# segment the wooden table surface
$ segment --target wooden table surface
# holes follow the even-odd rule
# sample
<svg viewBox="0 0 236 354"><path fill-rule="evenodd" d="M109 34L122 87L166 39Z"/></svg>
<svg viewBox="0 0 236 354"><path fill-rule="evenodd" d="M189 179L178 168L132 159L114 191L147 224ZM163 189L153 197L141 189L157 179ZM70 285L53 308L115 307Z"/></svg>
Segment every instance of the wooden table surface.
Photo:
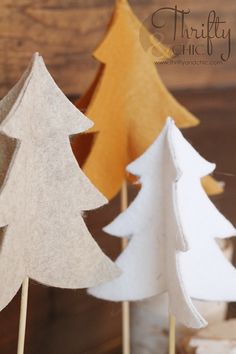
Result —
<svg viewBox="0 0 236 354"><path fill-rule="evenodd" d="M120 304L100 301L86 295L86 291L62 290L47 287L31 282L29 296L29 305L25 354L79 354L120 353L121 333L121 309ZM214 198L215 203L236 226L236 90L231 88L208 91L192 90L175 92L175 96L187 107L201 119L201 123L198 127L184 131L185 135L204 157L213 162L218 163L215 177L226 183L225 193ZM107 206L97 211L88 213L86 218L89 228L104 251L113 258L119 253L120 243L118 239L103 234L100 230L106 224L119 212L119 198L116 198ZM0 314L0 353L7 354L16 354L16 349L20 298L19 293L12 302ZM236 315L235 306L231 306L231 315Z"/></svg>

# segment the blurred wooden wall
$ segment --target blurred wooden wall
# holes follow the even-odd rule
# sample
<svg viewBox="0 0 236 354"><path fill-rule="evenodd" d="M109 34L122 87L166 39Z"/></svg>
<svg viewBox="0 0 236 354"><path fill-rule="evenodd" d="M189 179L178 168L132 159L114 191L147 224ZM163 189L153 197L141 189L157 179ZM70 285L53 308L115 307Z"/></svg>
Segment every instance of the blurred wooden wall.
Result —
<svg viewBox="0 0 236 354"><path fill-rule="evenodd" d="M5 0L0 2L0 98L4 95L18 79L25 68L33 52L38 51L44 56L47 65L59 85L67 95L75 96L83 92L94 76L98 63L90 56L103 36L107 24L111 15L115 0ZM236 9L236 2L232 0L212 0L208 2L204 0L192 1L183 0L176 2L180 8L191 10L191 20L189 24L193 26L199 26L210 10L214 9L221 18L227 21L226 25L231 28L232 41L231 39L232 52L231 57L226 64L220 65L184 66L180 65L159 65L159 69L163 79L170 89L232 86L235 82L233 72L236 62L235 48L236 36L236 24L234 20ZM130 3L138 17L143 21L160 7L176 5L170 0L130 0Z"/></svg>

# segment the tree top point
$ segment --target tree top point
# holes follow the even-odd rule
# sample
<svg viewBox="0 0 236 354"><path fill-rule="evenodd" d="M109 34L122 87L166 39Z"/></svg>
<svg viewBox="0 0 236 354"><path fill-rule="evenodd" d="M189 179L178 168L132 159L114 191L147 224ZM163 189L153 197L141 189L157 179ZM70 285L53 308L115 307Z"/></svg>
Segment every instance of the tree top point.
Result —
<svg viewBox="0 0 236 354"><path fill-rule="evenodd" d="M80 133L92 127L93 123L73 105L60 89L52 77L47 69L42 56L35 52L32 57L28 67L18 82L8 94L0 103L0 114L2 114L2 121L0 127L1 132L7 135L21 140L34 133L37 137L42 136L49 136L52 134L71 135Z"/></svg>

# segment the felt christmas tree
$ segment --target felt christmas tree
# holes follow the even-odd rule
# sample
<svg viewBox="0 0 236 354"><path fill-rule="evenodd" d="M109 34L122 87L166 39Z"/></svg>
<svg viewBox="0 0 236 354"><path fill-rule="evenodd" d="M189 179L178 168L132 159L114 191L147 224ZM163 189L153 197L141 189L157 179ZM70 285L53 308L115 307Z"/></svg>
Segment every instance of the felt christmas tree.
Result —
<svg viewBox="0 0 236 354"><path fill-rule="evenodd" d="M126 0L117 0L115 10L106 34L105 38L95 52L94 55L102 64L92 85L82 98L76 104L81 110L85 109L87 114L95 123L94 127L90 129L90 133L98 133L92 147L93 138L88 134L88 145L85 138L82 142L80 136L73 141L73 150L77 156L82 147L86 147L90 153L85 161L83 168L85 173L109 200L118 192L125 177L125 167L133 160L142 154L155 139L165 124L166 117L170 115L174 116L177 126L181 128L195 126L199 120L177 102L164 85L155 67L154 58L157 62L172 57L172 52L155 39L144 27L131 10ZM205 184L207 191L214 195L222 191L221 186L210 177L206 177ZM146 46L150 50L145 50Z"/></svg>
<svg viewBox="0 0 236 354"><path fill-rule="evenodd" d="M114 236L129 238L128 245L115 262L123 271L121 276L105 284L89 289L90 294L103 299L115 301L132 301L144 299L164 292L168 292L170 313L188 327L200 327L207 324L192 303L192 299L232 301L236 299L236 272L234 268L225 258L217 244L215 238L223 238L235 235L235 229L232 225L215 207L208 197L201 184L200 179L214 170L215 165L202 158L184 138L171 119L169 119L160 135L144 154L128 166L128 171L139 177L142 187L136 198L125 211L118 216L110 225L106 226L104 230Z"/></svg>
<svg viewBox="0 0 236 354"><path fill-rule="evenodd" d="M46 285L63 288L83 288L107 281L120 274L118 269L100 249L90 234L83 219L82 212L102 206L106 201L105 197L96 189L80 169L71 149L69 136L83 131L91 127L92 122L83 115L64 95L57 86L47 70L41 56L36 54L27 70L17 84L0 103L1 124L0 130L9 137L17 139L18 144L0 196L0 226L5 228L5 233L1 241L0 258L0 283L2 284L0 294L0 311L8 304L17 292L25 278L31 278Z"/></svg>

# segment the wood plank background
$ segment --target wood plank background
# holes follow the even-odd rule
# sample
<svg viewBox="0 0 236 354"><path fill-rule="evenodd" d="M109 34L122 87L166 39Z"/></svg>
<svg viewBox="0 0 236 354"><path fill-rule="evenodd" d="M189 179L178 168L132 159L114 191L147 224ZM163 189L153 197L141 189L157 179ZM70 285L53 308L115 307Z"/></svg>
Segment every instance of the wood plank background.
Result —
<svg viewBox="0 0 236 354"><path fill-rule="evenodd" d="M47 65L59 85L67 95L77 95L83 92L94 76L98 63L90 56L103 36L106 26L109 21L115 0L17 0L1 0L0 5L0 97L4 95L17 80L25 68L33 52L38 51L44 56ZM202 65L199 70L199 66L165 65L159 65L159 69L165 83L171 88L222 87L235 85L234 71L236 62L235 48L236 38L236 24L234 20L236 11L236 2L232 0L215 0L207 1L203 0L193 1L183 0L177 4L181 9L191 9L191 26L199 26L210 10L214 9L221 18L227 21L227 26L231 27L232 43L232 55L228 62L222 65ZM173 5L172 0L129 0L138 17L143 21L161 6ZM222 42L218 41L215 48L220 48Z"/></svg>

